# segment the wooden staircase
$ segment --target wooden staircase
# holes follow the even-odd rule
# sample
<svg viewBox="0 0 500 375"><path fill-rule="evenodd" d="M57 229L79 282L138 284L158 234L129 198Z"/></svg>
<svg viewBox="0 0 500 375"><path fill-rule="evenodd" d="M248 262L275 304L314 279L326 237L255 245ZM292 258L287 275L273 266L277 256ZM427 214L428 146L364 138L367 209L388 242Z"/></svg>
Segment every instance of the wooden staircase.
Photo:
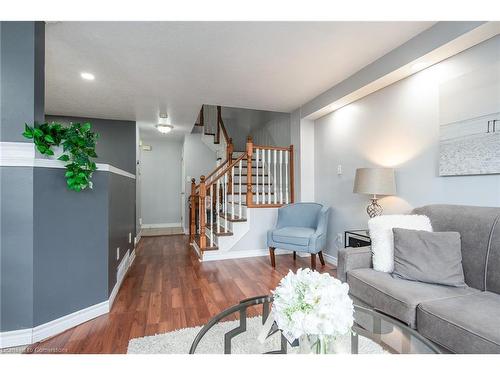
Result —
<svg viewBox="0 0 500 375"><path fill-rule="evenodd" d="M255 145L249 136L244 151L234 151L232 140L228 135L222 120L220 105L216 107L216 116L213 112L215 108L203 105L195 125L203 127L203 134L214 136L214 143L225 145L226 151L224 160L210 173L206 176L201 176L198 185L193 177L191 184L191 192L189 201L190 241L202 259L205 251L215 251L220 249L219 245L223 239L234 235L242 229L237 226L247 224L248 209L261 208L275 208L293 202L294 198L293 169L293 145L286 147ZM211 116L206 115L211 111Z"/></svg>

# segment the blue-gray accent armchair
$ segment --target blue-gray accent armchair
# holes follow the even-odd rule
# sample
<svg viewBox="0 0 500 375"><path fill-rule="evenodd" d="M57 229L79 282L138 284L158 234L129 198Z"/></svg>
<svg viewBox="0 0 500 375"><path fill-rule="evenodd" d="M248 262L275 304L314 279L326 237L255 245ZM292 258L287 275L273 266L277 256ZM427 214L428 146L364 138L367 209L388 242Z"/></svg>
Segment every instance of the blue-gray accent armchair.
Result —
<svg viewBox="0 0 500 375"><path fill-rule="evenodd" d="M306 252L311 254L311 268L316 269L316 254L318 254L322 265L325 264L322 251L326 246L327 229L329 212L329 208L317 203L295 203L283 206L278 211L278 218L276 228L268 231L267 236L267 243L269 250L272 268L275 268L275 248L293 251L294 261L296 258L296 252Z"/></svg>

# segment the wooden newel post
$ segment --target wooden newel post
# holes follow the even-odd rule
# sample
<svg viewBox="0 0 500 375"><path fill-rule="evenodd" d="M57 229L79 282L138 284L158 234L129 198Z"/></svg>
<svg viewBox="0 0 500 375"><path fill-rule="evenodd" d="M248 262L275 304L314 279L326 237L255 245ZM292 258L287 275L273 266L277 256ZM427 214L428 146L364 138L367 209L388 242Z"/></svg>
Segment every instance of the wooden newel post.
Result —
<svg viewBox="0 0 500 375"><path fill-rule="evenodd" d="M247 167L247 186L246 199L247 207L251 207L251 206L253 202L252 181L252 166L253 146L253 142L251 137L249 137L248 136L246 145Z"/></svg>
<svg viewBox="0 0 500 375"><path fill-rule="evenodd" d="M195 180L193 177L191 180L191 190L190 199L189 214L189 218L190 226L189 227L190 243L194 242L194 238L196 230L196 222L195 224L196 216L196 211L195 213L196 205L196 187Z"/></svg>
<svg viewBox="0 0 500 375"><path fill-rule="evenodd" d="M232 142L232 138L229 138L229 143L227 144L226 151L226 159L228 162L228 166L232 163L234 147ZM232 176L231 169L228 174L228 183L227 190L229 194L232 194L232 185L233 187L232 180Z"/></svg>
<svg viewBox="0 0 500 375"><path fill-rule="evenodd" d="M289 152L289 156L290 174L290 203L294 203L294 146L290 145Z"/></svg>
<svg viewBox="0 0 500 375"><path fill-rule="evenodd" d="M199 192L200 200L199 205L200 213L199 211L200 221L200 249L203 251L206 247L206 238L205 234L206 224L205 215L206 211L205 204L206 194L205 177L203 174L200 179Z"/></svg>

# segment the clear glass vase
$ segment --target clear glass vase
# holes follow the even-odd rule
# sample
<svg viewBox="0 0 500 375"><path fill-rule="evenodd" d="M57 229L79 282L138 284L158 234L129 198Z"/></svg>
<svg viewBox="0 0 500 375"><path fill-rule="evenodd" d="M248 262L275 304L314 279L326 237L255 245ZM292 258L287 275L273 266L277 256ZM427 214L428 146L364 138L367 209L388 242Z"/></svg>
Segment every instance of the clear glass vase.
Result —
<svg viewBox="0 0 500 375"><path fill-rule="evenodd" d="M332 354L336 353L335 337L331 336L323 335L304 335L299 338L299 352L302 354Z"/></svg>

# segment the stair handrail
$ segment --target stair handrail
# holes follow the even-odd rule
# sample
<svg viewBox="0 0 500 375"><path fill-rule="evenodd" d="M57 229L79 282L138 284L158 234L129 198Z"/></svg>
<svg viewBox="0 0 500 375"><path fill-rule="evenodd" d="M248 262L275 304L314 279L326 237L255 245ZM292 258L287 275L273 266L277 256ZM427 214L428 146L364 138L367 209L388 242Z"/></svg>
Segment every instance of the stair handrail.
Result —
<svg viewBox="0 0 500 375"><path fill-rule="evenodd" d="M218 122L217 132L216 139L217 137L217 142L220 142L220 132L222 131L223 136L226 142L227 145L231 142L231 138L229 136L223 121L222 116L222 111L221 106L217 106L217 124Z"/></svg>
<svg viewBox="0 0 500 375"><path fill-rule="evenodd" d="M246 153L241 155L226 167L215 177L208 183L206 183L206 185L207 189L221 178L234 167L239 163L239 161L247 157Z"/></svg>

